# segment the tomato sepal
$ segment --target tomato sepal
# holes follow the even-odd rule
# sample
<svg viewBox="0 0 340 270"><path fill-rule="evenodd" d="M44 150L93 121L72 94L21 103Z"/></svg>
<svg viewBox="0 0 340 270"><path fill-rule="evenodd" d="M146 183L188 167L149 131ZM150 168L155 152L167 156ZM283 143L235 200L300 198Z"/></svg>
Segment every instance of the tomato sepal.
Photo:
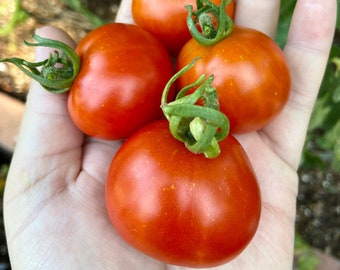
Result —
<svg viewBox="0 0 340 270"><path fill-rule="evenodd" d="M226 115L219 110L219 104L216 89L211 85L215 77L211 75L205 80L206 75L201 75L196 82L182 88L178 93L174 101L167 103L167 96L174 82L184 73L194 66L199 57L198 57L174 75L168 82L163 92L161 104L162 111L169 122L169 128L172 135L178 140L184 143L188 150L196 154L203 154L208 158L215 158L220 154L220 150L218 142L226 138L229 132L229 121ZM187 92L193 88L195 88L194 92L190 94ZM203 106L197 104L201 99L203 103Z"/></svg>
<svg viewBox="0 0 340 270"><path fill-rule="evenodd" d="M1 59L0 62L8 62L15 65L27 75L39 83L48 91L55 93L63 93L68 91L79 72L81 64L81 61L79 57L73 49L64 43L59 41L40 37L39 35L33 34L32 36L36 43L32 43L24 41L25 45L35 47L47 47L57 49L52 53L50 54L49 58L42 61L33 63L20 58L9 58ZM61 55L58 50L61 50Z"/></svg>
<svg viewBox="0 0 340 270"><path fill-rule="evenodd" d="M214 45L227 37L232 33L233 25L233 21L226 12L226 6L232 2L231 0L222 0L219 6L215 4L208 0L197 0L197 10L193 12L193 6L189 5L185 6L188 12L187 19L187 25L192 36L200 45L209 47ZM216 20L217 26L216 28L214 18ZM198 24L199 30L197 27Z"/></svg>

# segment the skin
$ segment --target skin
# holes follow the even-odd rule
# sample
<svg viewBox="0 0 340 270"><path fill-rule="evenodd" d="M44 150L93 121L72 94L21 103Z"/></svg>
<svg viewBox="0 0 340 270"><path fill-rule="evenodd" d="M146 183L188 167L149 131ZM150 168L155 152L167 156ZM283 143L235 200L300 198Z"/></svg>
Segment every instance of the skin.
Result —
<svg viewBox="0 0 340 270"><path fill-rule="evenodd" d="M76 129L68 115L66 95L56 95L45 92L38 84L32 82L20 133L7 180L4 201L4 215L9 252L13 269L136 269L161 270L190 269L167 265L151 259L141 254L124 243L112 228L105 210L104 195L104 184L106 173L112 157L120 145L120 141L101 141L88 138ZM286 107L276 119L260 131L237 137L245 149L257 174L263 200L262 215L258 231L247 249L238 257L228 264L215 268L220 270L245 269L291 269L293 258L294 224L298 178L296 172L304 142L309 119L324 73L334 32L336 16L336 0L298 0L284 52L287 57L292 76L292 92ZM238 24L257 28L272 36L276 30L280 1L248 0L239 0L235 19ZM46 37L58 39L74 46L73 41L62 31L48 26L38 30L38 34ZM131 23L130 5L132 1L123 1L117 20ZM37 60L47 57L49 51L45 48L37 48Z"/></svg>

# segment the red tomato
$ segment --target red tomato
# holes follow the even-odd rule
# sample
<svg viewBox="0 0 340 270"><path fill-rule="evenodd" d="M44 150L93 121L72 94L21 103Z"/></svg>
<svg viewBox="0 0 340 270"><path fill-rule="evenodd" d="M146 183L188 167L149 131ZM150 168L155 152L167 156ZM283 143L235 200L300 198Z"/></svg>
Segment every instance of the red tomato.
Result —
<svg viewBox="0 0 340 270"><path fill-rule="evenodd" d="M251 165L242 147L231 134L220 143L221 153L217 158L208 159L201 155L195 155L188 151L183 144L172 137L166 120L160 120L146 126L129 138L119 151L113 160L108 173L106 188L106 202L108 214L112 223L120 235L135 248L148 255L166 263L191 267L210 267L227 262L239 254L248 244L257 230L261 209L260 191Z"/></svg>
<svg viewBox="0 0 340 270"><path fill-rule="evenodd" d="M216 87L220 104L220 110L227 115L230 121L231 132L236 133L244 133L254 131L260 129L270 122L283 108L288 99L290 91L290 76L288 67L283 53L273 40L264 34L256 30L243 28L235 26L231 35L218 43L210 47L201 46L193 39L186 43L178 56L177 69L179 70L190 62L196 57L200 56L201 60L197 62L195 66L178 79L178 85L179 89L195 81L203 74L209 75L214 74L215 78L212 85Z"/></svg>
<svg viewBox="0 0 340 270"><path fill-rule="evenodd" d="M182 46L192 37L188 29L186 22L187 15L188 13L185 7L187 5L192 5L195 9L196 5L196 0L132 0L132 14L136 24L147 30L158 38L167 48L172 55L176 57ZM232 0L230 4L227 6L226 10L230 17L234 18L235 4L234 0ZM220 6L221 0L212 0L211 2Z"/></svg>
<svg viewBox="0 0 340 270"><path fill-rule="evenodd" d="M84 37L77 46L76 50L82 61L81 69L71 88L68 101L68 106L71 117L79 129L88 135L103 139L121 139L127 137L146 124L163 116L160 106L160 101L164 86L174 73L173 66L169 55L163 45L150 34L138 26L114 23L103 26L94 30Z"/></svg>

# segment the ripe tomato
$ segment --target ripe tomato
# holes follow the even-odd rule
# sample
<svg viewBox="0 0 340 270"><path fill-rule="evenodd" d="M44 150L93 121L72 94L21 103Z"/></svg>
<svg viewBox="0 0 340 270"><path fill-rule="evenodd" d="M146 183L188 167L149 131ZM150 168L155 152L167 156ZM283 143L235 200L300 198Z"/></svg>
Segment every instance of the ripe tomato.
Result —
<svg viewBox="0 0 340 270"><path fill-rule="evenodd" d="M132 13L135 23L156 36L167 48L172 55L176 57L182 46L192 37L187 26L186 20L188 12L185 7L187 5L192 5L195 9L196 5L196 0L132 0ZM235 1L234 0L227 6L226 10L230 17L234 18L235 5ZM212 0L211 2L218 5L221 3L221 0Z"/></svg>
<svg viewBox="0 0 340 270"><path fill-rule="evenodd" d="M188 151L183 144L172 137L166 120L159 120L144 127L126 141L118 152L112 162L108 172L106 188L106 202L109 218L119 234L131 245L142 252L163 262L190 267L209 267L227 262L239 254L248 244L257 230L261 209L260 191L251 165L242 147L231 134L220 143L221 153L217 158L208 159L201 155L195 155Z"/></svg>
<svg viewBox="0 0 340 270"><path fill-rule="evenodd" d="M243 28L235 26L231 35L214 45L210 47L201 46L193 39L186 43L179 55L177 61L177 69L179 70L184 66L191 62L195 57L201 57L201 60L196 63L194 67L184 74L178 80L178 85L179 89L195 81L203 74L209 75L214 74L215 78L212 85L216 87L220 104L220 109L230 120L231 133L244 133L254 131L263 127L277 115L282 110L288 99L290 91L290 76L288 67L283 53L273 40L264 34L256 30Z"/></svg>
<svg viewBox="0 0 340 270"><path fill-rule="evenodd" d="M174 69L169 55L164 46L149 33L137 26L115 23L103 26L92 31L81 40L76 49L82 63L80 72L73 83L69 94L68 105L70 116L78 128L88 135L103 139L121 139L129 136L138 129L150 122L163 117L160 107L160 102L164 86L174 73Z"/></svg>

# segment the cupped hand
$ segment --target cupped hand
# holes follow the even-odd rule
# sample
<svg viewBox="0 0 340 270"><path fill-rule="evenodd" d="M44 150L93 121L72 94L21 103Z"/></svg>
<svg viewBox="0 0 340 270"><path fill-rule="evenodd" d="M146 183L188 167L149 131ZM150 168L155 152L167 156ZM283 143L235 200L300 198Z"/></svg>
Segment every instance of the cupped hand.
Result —
<svg viewBox="0 0 340 270"><path fill-rule="evenodd" d="M39 84L32 82L27 101L19 137L10 168L5 191L4 204L4 213L6 233L12 269L129 269L188 269L164 264L143 255L126 244L115 232L106 214L104 196L104 184L107 170L113 156L122 143L118 141L113 142L97 140L85 136L72 124L67 111L66 94L57 95L46 92ZM292 78L292 91L288 104L279 116L259 132L237 136L247 152L257 174L263 200L261 221L255 237L243 253L230 263L214 268L223 270L262 269L291 269L293 260L294 225L298 178L296 173L310 116L324 73L332 41L336 17L336 0L298 0L296 6L284 52L289 65ZM257 28L272 37L275 35L279 13L280 1L238 0L235 20L236 24ZM74 42L65 32L52 27L43 27L36 32L40 35L62 41L74 47ZM123 0L116 20L120 22L133 22L130 11L131 7L131 0ZM38 47L36 53L36 61L47 58L49 49Z"/></svg>

